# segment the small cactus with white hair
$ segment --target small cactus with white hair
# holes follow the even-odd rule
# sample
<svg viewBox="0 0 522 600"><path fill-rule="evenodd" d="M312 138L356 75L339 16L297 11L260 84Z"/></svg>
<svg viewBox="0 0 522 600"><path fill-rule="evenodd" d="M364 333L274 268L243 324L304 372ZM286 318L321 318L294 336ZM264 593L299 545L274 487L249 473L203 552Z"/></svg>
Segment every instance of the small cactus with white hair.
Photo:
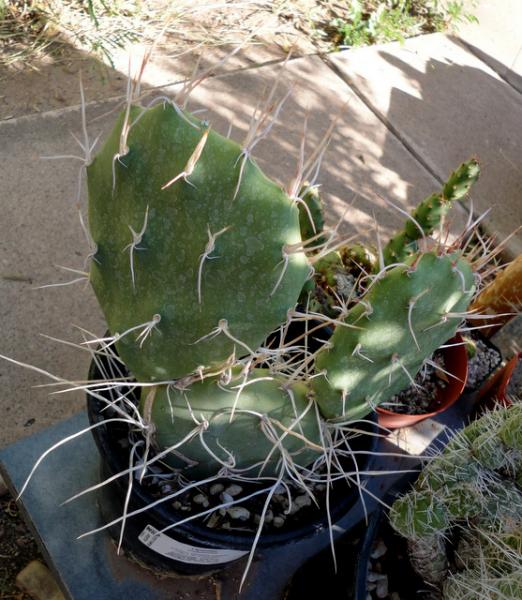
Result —
<svg viewBox="0 0 522 600"><path fill-rule="evenodd" d="M509 408L499 408L489 412L456 434L441 454L432 459L424 469L412 490L395 501L390 512L390 521L395 530L407 539L412 565L425 581L438 588L443 599L469 599L478 597L499 598L521 598L520 576L522 563L522 405L516 404ZM455 555L455 567L451 570L448 555ZM517 591L512 595L508 594L508 590ZM450 539L454 545L450 551Z"/></svg>

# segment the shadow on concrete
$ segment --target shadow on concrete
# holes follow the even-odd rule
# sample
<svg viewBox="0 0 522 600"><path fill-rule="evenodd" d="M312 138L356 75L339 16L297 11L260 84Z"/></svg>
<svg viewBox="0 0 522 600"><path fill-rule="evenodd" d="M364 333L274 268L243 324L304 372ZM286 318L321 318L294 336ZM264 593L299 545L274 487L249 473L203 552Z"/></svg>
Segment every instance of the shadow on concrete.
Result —
<svg viewBox="0 0 522 600"><path fill-rule="evenodd" d="M458 41L463 44L474 54L494 70L497 74L519 92L522 93L522 76L485 52L481 49L468 41L464 41L460 39ZM522 46L519 52L522 52Z"/></svg>
<svg viewBox="0 0 522 600"><path fill-rule="evenodd" d="M4 64L7 59L4 53L0 58L0 79L2 90L0 97L0 121L19 117L24 115L65 108L79 103L79 76L81 71L85 88L91 100L100 100L124 93L126 84L126 77L87 53L77 49L65 41L54 44L47 54L30 62L15 62L11 64Z"/></svg>
<svg viewBox="0 0 522 600"><path fill-rule="evenodd" d="M382 145L381 162L384 168L395 165L396 142L399 137L409 150L432 175L442 181L460 164L472 156L479 156L483 173L471 193L475 214L480 214L491 208L491 213L485 221L485 228L500 241L509 236L522 220L522 96L510 85L498 77L485 65L467 53L457 41L453 40L456 47L454 59L448 58L452 53L422 61L417 60L415 50L400 49L378 51L379 69L394 70L396 74L389 78L394 84L387 89L387 83L379 90L388 95L388 101L377 98L373 80L365 80L359 71L352 84L388 125L390 129ZM508 244L508 255L515 256L522 251L522 235L517 235ZM408 180L411 174L402 170L398 174Z"/></svg>

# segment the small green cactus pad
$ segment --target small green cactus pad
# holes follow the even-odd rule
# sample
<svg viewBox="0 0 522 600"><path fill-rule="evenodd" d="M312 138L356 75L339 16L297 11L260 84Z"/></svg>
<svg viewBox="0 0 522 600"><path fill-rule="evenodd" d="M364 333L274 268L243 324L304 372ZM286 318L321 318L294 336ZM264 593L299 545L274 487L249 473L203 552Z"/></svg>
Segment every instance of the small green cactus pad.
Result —
<svg viewBox="0 0 522 600"><path fill-rule="evenodd" d="M509 409L508 416L500 428L499 432L499 436L503 443L509 448L522 453L522 404L515 404Z"/></svg>
<svg viewBox="0 0 522 600"><path fill-rule="evenodd" d="M177 444L193 432L193 437L165 459L175 468L183 467L190 478L199 479L215 475L222 466L213 456L228 464L231 456L234 461L234 469L245 469L244 476L278 476L281 468L283 447L286 458L303 467L310 465L321 453L319 426L313 400L307 399L307 387L300 382L286 388L283 380L273 377L266 369L254 369L247 382L239 381L224 385L214 377L192 384L187 390L179 390L172 386L158 386L151 408L147 409L143 400L140 409L155 424L154 442L159 449L164 450ZM183 462L181 456L190 457L188 461ZM232 408L235 404L235 411L231 421Z"/></svg>
<svg viewBox="0 0 522 600"><path fill-rule="evenodd" d="M452 520L465 519L472 518L480 514L484 509L485 503L480 495L476 495L476 484L473 482L460 482L456 481L454 485L446 487L440 491L440 496L443 500L444 505L447 509Z"/></svg>
<svg viewBox="0 0 522 600"><path fill-rule="evenodd" d="M91 263L90 279L112 334L128 332L116 343L120 356L138 379L147 381L175 379L187 375L201 366L207 367L223 363L234 351L238 357L259 346L268 334L286 320L287 310L294 306L309 272L309 266L304 253L284 250L301 242L298 209L281 188L265 176L251 159L243 156L239 145L215 132L205 123L167 103L146 110L134 107L131 112L131 127L127 142L129 150L124 156L118 156L120 135L124 118L123 113L109 138L88 169L90 230L98 249ZM178 180L167 186L178 175Z"/></svg>
<svg viewBox="0 0 522 600"><path fill-rule="evenodd" d="M354 269L359 273L362 271L369 273L378 269L378 261L375 249L361 244L353 244L351 245L341 247L339 251L344 265L348 268Z"/></svg>
<svg viewBox="0 0 522 600"><path fill-rule="evenodd" d="M462 199L469 191L480 175L480 167L477 159L471 159L463 164L455 171L451 175L445 184L441 193L431 195L418 205L411 214L422 230L425 236L431 234L445 216L451 207L452 202ZM384 261L386 265L404 261L407 256L417 251L417 242L422 236L421 232L413 220L408 220L403 229L391 239L383 249Z"/></svg>
<svg viewBox="0 0 522 600"><path fill-rule="evenodd" d="M335 276L337 272L343 270L343 263L340 254L336 251L332 251L321 258L314 264L315 276L316 281L321 285L325 285L335 289L336 283Z"/></svg>
<svg viewBox="0 0 522 600"><path fill-rule="evenodd" d="M470 265L456 254L443 256L426 253L408 258L405 265L394 267L375 281L360 303L351 309L345 319L346 326L337 326L328 346L319 352L316 361L316 371L323 374L312 381L323 416L331 419L364 417L374 408L408 386L429 356L455 333L462 318L445 316L449 313L461 313L466 310L474 291L473 276Z"/></svg>
<svg viewBox="0 0 522 600"><path fill-rule="evenodd" d="M503 444L499 443L498 436L496 431L488 431L481 434L475 438L472 444L472 453L474 458L482 465L488 469L495 470L503 468L506 464L507 455L506 454L506 449Z"/></svg>
<svg viewBox="0 0 522 600"><path fill-rule="evenodd" d="M458 464L453 464L458 454L454 453L450 456L444 454L431 461L423 470L418 480L419 488L426 488L436 492L446 493L446 490L455 485L460 486L463 482L473 484L480 478L479 467L472 459L471 453L464 453L465 461L458 461Z"/></svg>

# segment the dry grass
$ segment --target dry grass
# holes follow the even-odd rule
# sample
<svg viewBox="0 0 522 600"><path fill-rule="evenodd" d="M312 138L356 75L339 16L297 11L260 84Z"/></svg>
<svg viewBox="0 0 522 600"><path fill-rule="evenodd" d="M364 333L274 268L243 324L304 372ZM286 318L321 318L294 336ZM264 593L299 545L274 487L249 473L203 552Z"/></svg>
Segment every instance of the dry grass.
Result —
<svg viewBox="0 0 522 600"><path fill-rule="evenodd" d="M162 36L158 49L165 53L177 54L199 48L244 43L256 43L273 44L285 51L301 38L302 50L306 45L306 37L296 30L290 15L302 16L308 2L265 2L252 0L240 1L234 0L199 3L188 0L154 0L143 2L136 0L98 0L86 1L62 0L14 0L3 6L0 0L0 63L9 64L25 62L36 66L48 57L58 61L66 45L95 54L111 65L114 54L134 43L150 43ZM304 5L294 13L290 5Z"/></svg>
<svg viewBox="0 0 522 600"><path fill-rule="evenodd" d="M112 65L114 54L136 42L147 44L162 38L158 50L164 53L177 54L200 48L232 44L263 44L286 53L291 47L298 53L317 51L329 51L344 42L339 27L356 25L353 10L354 2L361 2L364 20L380 7L409 3L420 20L416 29L404 32L405 37L413 33L426 30L427 6L439 6L431 0L397 0L393 3L374 0L335 1L331 0L209 0L202 2L188 0L0 0L0 64L22 63L36 67L40 61L48 59L59 60L68 45L95 55Z"/></svg>

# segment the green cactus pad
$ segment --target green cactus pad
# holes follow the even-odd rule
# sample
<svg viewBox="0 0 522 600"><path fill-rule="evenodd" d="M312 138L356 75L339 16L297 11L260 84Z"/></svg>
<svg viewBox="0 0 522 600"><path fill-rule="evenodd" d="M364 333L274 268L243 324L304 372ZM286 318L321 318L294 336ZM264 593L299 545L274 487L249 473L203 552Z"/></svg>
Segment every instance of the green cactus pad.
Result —
<svg viewBox="0 0 522 600"><path fill-rule="evenodd" d="M331 419L363 417L377 406L408 386L428 357L454 334L460 322L460 318L443 318L446 313L465 311L474 292L473 275L469 264L456 255L438 256L432 253L408 258L405 266L394 267L374 283L361 302L351 309L344 322L356 328L337 326L329 346L319 352L316 361L316 369L323 374L312 381L323 416Z"/></svg>
<svg viewBox="0 0 522 600"><path fill-rule="evenodd" d="M484 510L485 503L482 498L477 492L476 486L472 483L460 482L456 482L456 484L439 491L439 497L447 509L451 520L474 518Z"/></svg>
<svg viewBox="0 0 522 600"><path fill-rule="evenodd" d="M486 468L492 470L497 470L503 468L506 464L506 447L501 443L499 443L498 436L496 431L489 431L481 434L475 438L472 444L472 451L475 458L478 462Z"/></svg>
<svg viewBox="0 0 522 600"><path fill-rule="evenodd" d="M278 476L281 465L281 450L263 432L263 422L271 422L285 452L294 463L306 467L321 455L319 427L313 402L307 398L307 387L299 382L286 389L283 380L273 377L266 369L255 369L250 375L248 384L238 393L242 380L226 385L221 384L216 377L192 384L187 390L179 390L172 386L158 386L151 410L147 411L142 401L141 414L149 413L155 428L154 441L161 450L177 444L198 426L196 421L207 424L202 428L202 440L196 432L193 438L177 450L180 454L170 454L166 459L172 466L178 468L185 467L187 476L197 479L215 475L222 466L212 455L226 463L230 455L235 459L234 469L249 469L245 474L249 476ZM230 422L232 408L237 399L234 416ZM184 462L179 455L190 457L190 462ZM292 430L285 435L285 429L293 426ZM304 412L303 418L296 422Z"/></svg>
<svg viewBox="0 0 522 600"><path fill-rule="evenodd" d="M255 349L272 330L286 320L287 310L294 306L308 274L309 266L303 252L290 253L286 263L283 256L284 246L301 242L298 209L281 188L265 176L250 158L245 159L239 190L235 196L243 159L239 145L208 128L207 124L177 110L169 103L146 110L135 107L131 112L131 121L136 120L128 136L128 153L117 158L123 113L102 149L88 168L90 230L98 250L91 264L90 278L111 332L121 334L135 327L117 343L118 353L139 380L171 380L187 375L199 367L220 364L235 351L237 356L249 353L246 347ZM208 138L191 174L162 189L170 181L185 170L199 143L208 130ZM227 323L229 333L243 343L238 344L221 332L211 337L220 323ZM147 223L141 240L132 249L133 236L130 228L139 233ZM213 250L202 260L211 236L218 233ZM154 325L146 337L137 339L148 323ZM131 271L131 253L133 262L134 282Z"/></svg>
<svg viewBox="0 0 522 600"><path fill-rule="evenodd" d="M428 466L423 469L418 481L418 489L437 491L441 490L441 495L445 494L446 490L450 489L454 486L458 486L463 483L476 484L480 476L480 465L473 458L472 453L462 448L459 451L445 452L431 461Z"/></svg>
<svg viewBox="0 0 522 600"><path fill-rule="evenodd" d="M336 284L335 276L338 270L343 270L343 263L340 254L336 251L332 251L321 258L314 264L315 276L316 280L321 284L335 288Z"/></svg>
<svg viewBox="0 0 522 600"><path fill-rule="evenodd" d="M451 174L441 193L431 195L418 205L412 212L412 216L421 228L424 235L430 235L441 222L451 207L452 202L462 199L469 191L480 175L480 167L477 159L472 159L463 164ZM411 219L406 222L403 230L393 237L383 249L384 264L390 264L404 261L407 256L417 251L417 241L423 236L418 226Z"/></svg>
<svg viewBox="0 0 522 600"><path fill-rule="evenodd" d="M522 404L514 404L507 413L507 417L499 431L500 438L508 448L521 452L522 452Z"/></svg>
<svg viewBox="0 0 522 600"><path fill-rule="evenodd" d="M377 251L374 248L360 244L354 244L341 247L339 251L344 265L349 268L355 268L358 273L362 271L369 273L375 271L378 267Z"/></svg>

